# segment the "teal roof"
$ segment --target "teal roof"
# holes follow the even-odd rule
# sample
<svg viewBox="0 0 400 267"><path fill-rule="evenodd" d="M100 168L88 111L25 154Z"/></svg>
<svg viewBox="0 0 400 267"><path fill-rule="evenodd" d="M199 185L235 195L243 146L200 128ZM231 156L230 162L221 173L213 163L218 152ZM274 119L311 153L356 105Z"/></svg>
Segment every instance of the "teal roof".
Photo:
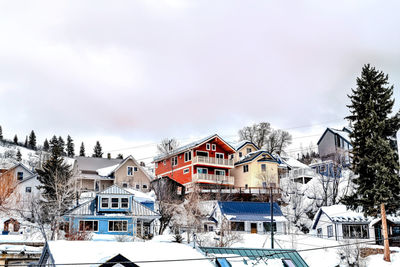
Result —
<svg viewBox="0 0 400 267"><path fill-rule="evenodd" d="M228 248L222 247L224 248L214 247L199 247L206 255L213 254L216 258L219 254L223 255L222 258L226 258L229 262L229 258L225 254L232 254L254 259L261 257L265 257L267 259L289 259L293 262L296 267L308 267L307 263L303 259L296 250L292 249L269 249L247 248Z"/></svg>

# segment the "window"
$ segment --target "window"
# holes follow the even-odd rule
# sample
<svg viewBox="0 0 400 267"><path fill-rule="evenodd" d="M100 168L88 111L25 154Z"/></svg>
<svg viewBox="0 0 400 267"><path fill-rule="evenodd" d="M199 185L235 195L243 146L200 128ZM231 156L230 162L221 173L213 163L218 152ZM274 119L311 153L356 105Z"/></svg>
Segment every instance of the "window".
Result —
<svg viewBox="0 0 400 267"><path fill-rule="evenodd" d="M208 152L204 151L196 151L196 155L199 156L204 157L208 157L209 156Z"/></svg>
<svg viewBox="0 0 400 267"><path fill-rule="evenodd" d="M262 172L266 172L266 164L261 164L261 170Z"/></svg>
<svg viewBox="0 0 400 267"><path fill-rule="evenodd" d="M111 208L118 208L119 206L119 198L111 198Z"/></svg>
<svg viewBox="0 0 400 267"><path fill-rule="evenodd" d="M158 168L158 162L155 163L155 168Z"/></svg>
<svg viewBox="0 0 400 267"><path fill-rule="evenodd" d="M101 208L108 208L109 206L109 199L107 198L101 198Z"/></svg>
<svg viewBox="0 0 400 267"><path fill-rule="evenodd" d="M242 152L239 152L239 158L243 157L242 156Z"/></svg>
<svg viewBox="0 0 400 267"><path fill-rule="evenodd" d="M218 153L218 151L215 155L216 158L219 159L224 159L224 153Z"/></svg>
<svg viewBox="0 0 400 267"><path fill-rule="evenodd" d="M129 206L128 198L121 198L121 208L128 208Z"/></svg>
<svg viewBox="0 0 400 267"><path fill-rule="evenodd" d="M214 227L211 225L208 226L208 231L210 232L214 231Z"/></svg>
<svg viewBox="0 0 400 267"><path fill-rule="evenodd" d="M83 220L79 221L79 231L90 231L97 232L98 230L98 221L81 221Z"/></svg>
<svg viewBox="0 0 400 267"><path fill-rule="evenodd" d="M128 184L126 183L122 183L123 188L127 188L128 186Z"/></svg>
<svg viewBox="0 0 400 267"><path fill-rule="evenodd" d="M246 149L247 153L248 154L252 152L252 149L250 148L248 148Z"/></svg>
<svg viewBox="0 0 400 267"><path fill-rule="evenodd" d="M197 173L203 174L207 174L208 173L208 169L206 168L202 168L198 167L197 169Z"/></svg>
<svg viewBox="0 0 400 267"><path fill-rule="evenodd" d="M208 142L206 145L206 150L210 150L210 144Z"/></svg>
<svg viewBox="0 0 400 267"><path fill-rule="evenodd" d="M248 165L244 165L243 168L243 172L245 173L249 171L249 166Z"/></svg>
<svg viewBox="0 0 400 267"><path fill-rule="evenodd" d="M175 157L172 157L172 161L170 162L172 162L172 166L177 166L178 164L178 159L175 155Z"/></svg>
<svg viewBox="0 0 400 267"><path fill-rule="evenodd" d="M271 232L271 223L269 222L263 222L264 231L267 232ZM277 232L277 227L276 222L273 222L272 227L273 227L273 231L276 232Z"/></svg>
<svg viewBox="0 0 400 267"><path fill-rule="evenodd" d="M166 165L166 160L163 160L163 165Z"/></svg>
<svg viewBox="0 0 400 267"><path fill-rule="evenodd" d="M220 175L225 176L225 170L217 170L219 169L215 170L215 175Z"/></svg>
<svg viewBox="0 0 400 267"><path fill-rule="evenodd" d="M23 180L23 172L17 172L17 178L19 181Z"/></svg>
<svg viewBox="0 0 400 267"><path fill-rule="evenodd" d="M244 231L245 229L244 222L230 222L231 230L234 231Z"/></svg>
<svg viewBox="0 0 400 267"><path fill-rule="evenodd" d="M133 168L135 173L136 172L138 171L138 167L135 167Z"/></svg>
<svg viewBox="0 0 400 267"><path fill-rule="evenodd" d="M212 151L216 151L216 144L212 144Z"/></svg>
<svg viewBox="0 0 400 267"><path fill-rule="evenodd" d="M127 221L109 221L109 225L108 230L111 232L127 232Z"/></svg>
<svg viewBox="0 0 400 267"><path fill-rule="evenodd" d="M322 228L318 228L317 231L317 237L322 238L323 237L322 232Z"/></svg>
<svg viewBox="0 0 400 267"><path fill-rule="evenodd" d="M328 226L327 227L327 234L328 238L333 237L333 227L334 226L330 225Z"/></svg>
<svg viewBox="0 0 400 267"><path fill-rule="evenodd" d="M360 224L356 225L352 224L345 225L347 224L343 225L342 224L343 238L348 239L358 238L359 239L367 239L369 238L368 231L368 225L364 224Z"/></svg>
<svg viewBox="0 0 400 267"><path fill-rule="evenodd" d="M149 187L145 184L144 183L142 187L144 188L142 189L147 189Z"/></svg>
<svg viewBox="0 0 400 267"><path fill-rule="evenodd" d="M140 185L138 184L136 184L136 189L140 189Z"/></svg>
<svg viewBox="0 0 400 267"><path fill-rule="evenodd" d="M189 173L189 168L187 168L183 170L183 174L185 174Z"/></svg>
<svg viewBox="0 0 400 267"><path fill-rule="evenodd" d="M26 187L25 190L26 193L31 193L31 187Z"/></svg>
<svg viewBox="0 0 400 267"><path fill-rule="evenodd" d="M127 169L127 174L128 176L132 176L133 174L133 167L132 166L128 166Z"/></svg>
<svg viewBox="0 0 400 267"><path fill-rule="evenodd" d="M191 160L191 151L187 151L186 153L185 151L184 157L184 161L187 162Z"/></svg>

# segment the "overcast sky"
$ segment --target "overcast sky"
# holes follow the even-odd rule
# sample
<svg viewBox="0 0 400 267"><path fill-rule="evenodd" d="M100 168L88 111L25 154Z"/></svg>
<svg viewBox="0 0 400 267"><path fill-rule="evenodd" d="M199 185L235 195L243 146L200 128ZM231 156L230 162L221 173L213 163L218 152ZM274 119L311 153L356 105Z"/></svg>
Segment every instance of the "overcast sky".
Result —
<svg viewBox="0 0 400 267"><path fill-rule="evenodd" d="M399 108L400 66L400 1L266 1L223 1L187 0L95 1L0 1L0 123L6 138L11 138L17 133L21 140L34 128L40 142L54 134L65 136L69 133L77 143L85 142L87 151L91 153L95 140L100 140L104 150L132 154L138 159L154 155L154 144L164 137L177 137L183 144L195 138L217 133L229 141L236 141L237 129L256 122L268 121L276 128L289 129L293 136L292 152L317 140L327 126L340 127L346 123L342 118L347 115L348 95L364 63L369 63L389 74L391 83L395 85L396 110ZM128 151L115 149L137 147Z"/></svg>

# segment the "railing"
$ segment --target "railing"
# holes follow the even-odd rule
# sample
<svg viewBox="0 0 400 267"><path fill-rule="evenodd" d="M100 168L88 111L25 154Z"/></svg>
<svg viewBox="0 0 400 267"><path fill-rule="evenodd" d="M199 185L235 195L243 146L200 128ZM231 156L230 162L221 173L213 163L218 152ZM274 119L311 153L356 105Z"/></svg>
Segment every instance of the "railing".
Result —
<svg viewBox="0 0 400 267"><path fill-rule="evenodd" d="M232 167L234 166L234 161L230 159L225 159L212 157L196 156L193 159L193 164L199 163L215 165L229 166Z"/></svg>
<svg viewBox="0 0 400 267"><path fill-rule="evenodd" d="M290 178L294 179L302 177L309 177L311 178L315 176L315 171L314 169L304 168L298 168L300 169L295 169L291 170L287 173L280 175L280 178Z"/></svg>
<svg viewBox="0 0 400 267"><path fill-rule="evenodd" d="M209 174L195 173L192 178L193 182L204 182L209 183L234 185L234 177L232 176L219 175Z"/></svg>

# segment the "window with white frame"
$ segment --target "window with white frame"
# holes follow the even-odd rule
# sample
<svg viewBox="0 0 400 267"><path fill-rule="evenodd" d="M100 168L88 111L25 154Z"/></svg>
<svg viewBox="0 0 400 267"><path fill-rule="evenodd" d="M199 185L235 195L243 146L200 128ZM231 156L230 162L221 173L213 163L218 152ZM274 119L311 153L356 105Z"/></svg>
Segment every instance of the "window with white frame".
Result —
<svg viewBox="0 0 400 267"><path fill-rule="evenodd" d="M190 169L189 171L189 168L187 168L183 170L183 174L185 174L189 173Z"/></svg>
<svg viewBox="0 0 400 267"><path fill-rule="evenodd" d="M327 227L327 234L328 238L333 237L333 227L334 226L330 225L328 226Z"/></svg>
<svg viewBox="0 0 400 267"><path fill-rule="evenodd" d="M111 198L111 208L119 208L119 198Z"/></svg>
<svg viewBox="0 0 400 267"><path fill-rule="evenodd" d="M202 157L209 157L209 156L208 152L204 151L196 151L196 155Z"/></svg>
<svg viewBox="0 0 400 267"><path fill-rule="evenodd" d="M216 144L212 144L212 151L216 151Z"/></svg>
<svg viewBox="0 0 400 267"><path fill-rule="evenodd" d="M185 151L184 157L184 161L187 162L191 160L191 151L187 151L186 153Z"/></svg>
<svg viewBox="0 0 400 267"><path fill-rule="evenodd" d="M26 187L25 190L26 193L31 193L31 187Z"/></svg>
<svg viewBox="0 0 400 267"><path fill-rule="evenodd" d="M109 224L108 231L113 232L127 232L127 226L128 224L126 220L122 220L120 221L109 221Z"/></svg>
<svg viewBox="0 0 400 267"><path fill-rule="evenodd" d="M109 208L109 198L101 198L101 208Z"/></svg>
<svg viewBox="0 0 400 267"><path fill-rule="evenodd" d="M221 170L217 169L215 171L215 175L224 176L225 176L225 170Z"/></svg>
<svg viewBox="0 0 400 267"><path fill-rule="evenodd" d="M210 150L210 144L208 142L206 145L206 150Z"/></svg>
<svg viewBox="0 0 400 267"><path fill-rule="evenodd" d="M245 173L249 171L249 166L247 165L243 165L243 172Z"/></svg>
<svg viewBox="0 0 400 267"><path fill-rule="evenodd" d="M204 174L208 174L208 170L209 169L205 168L198 167L197 169L197 173Z"/></svg>
<svg viewBox="0 0 400 267"><path fill-rule="evenodd" d="M80 220L79 223L79 231L83 231L96 232L98 231L98 221L92 220Z"/></svg>
<svg viewBox="0 0 400 267"><path fill-rule="evenodd" d="M177 166L178 164L178 159L175 155L175 157L172 157L172 161L170 162L172 162L172 166Z"/></svg>
<svg viewBox="0 0 400 267"><path fill-rule="evenodd" d="M343 237L345 239L368 239L369 237L368 228L368 224L344 224L342 225Z"/></svg>
<svg viewBox="0 0 400 267"><path fill-rule="evenodd" d="M129 203L128 198L121 198L121 208L128 208L129 207Z"/></svg>
<svg viewBox="0 0 400 267"><path fill-rule="evenodd" d="M251 148L247 148L246 152L247 150L247 154L251 153L252 151L252 149Z"/></svg>
<svg viewBox="0 0 400 267"><path fill-rule="evenodd" d="M128 176L132 176L133 174L133 166L128 166L127 169L127 174Z"/></svg>
<svg viewBox="0 0 400 267"><path fill-rule="evenodd" d="M224 153L220 153L216 152L215 155L216 158L220 159L224 159Z"/></svg>

